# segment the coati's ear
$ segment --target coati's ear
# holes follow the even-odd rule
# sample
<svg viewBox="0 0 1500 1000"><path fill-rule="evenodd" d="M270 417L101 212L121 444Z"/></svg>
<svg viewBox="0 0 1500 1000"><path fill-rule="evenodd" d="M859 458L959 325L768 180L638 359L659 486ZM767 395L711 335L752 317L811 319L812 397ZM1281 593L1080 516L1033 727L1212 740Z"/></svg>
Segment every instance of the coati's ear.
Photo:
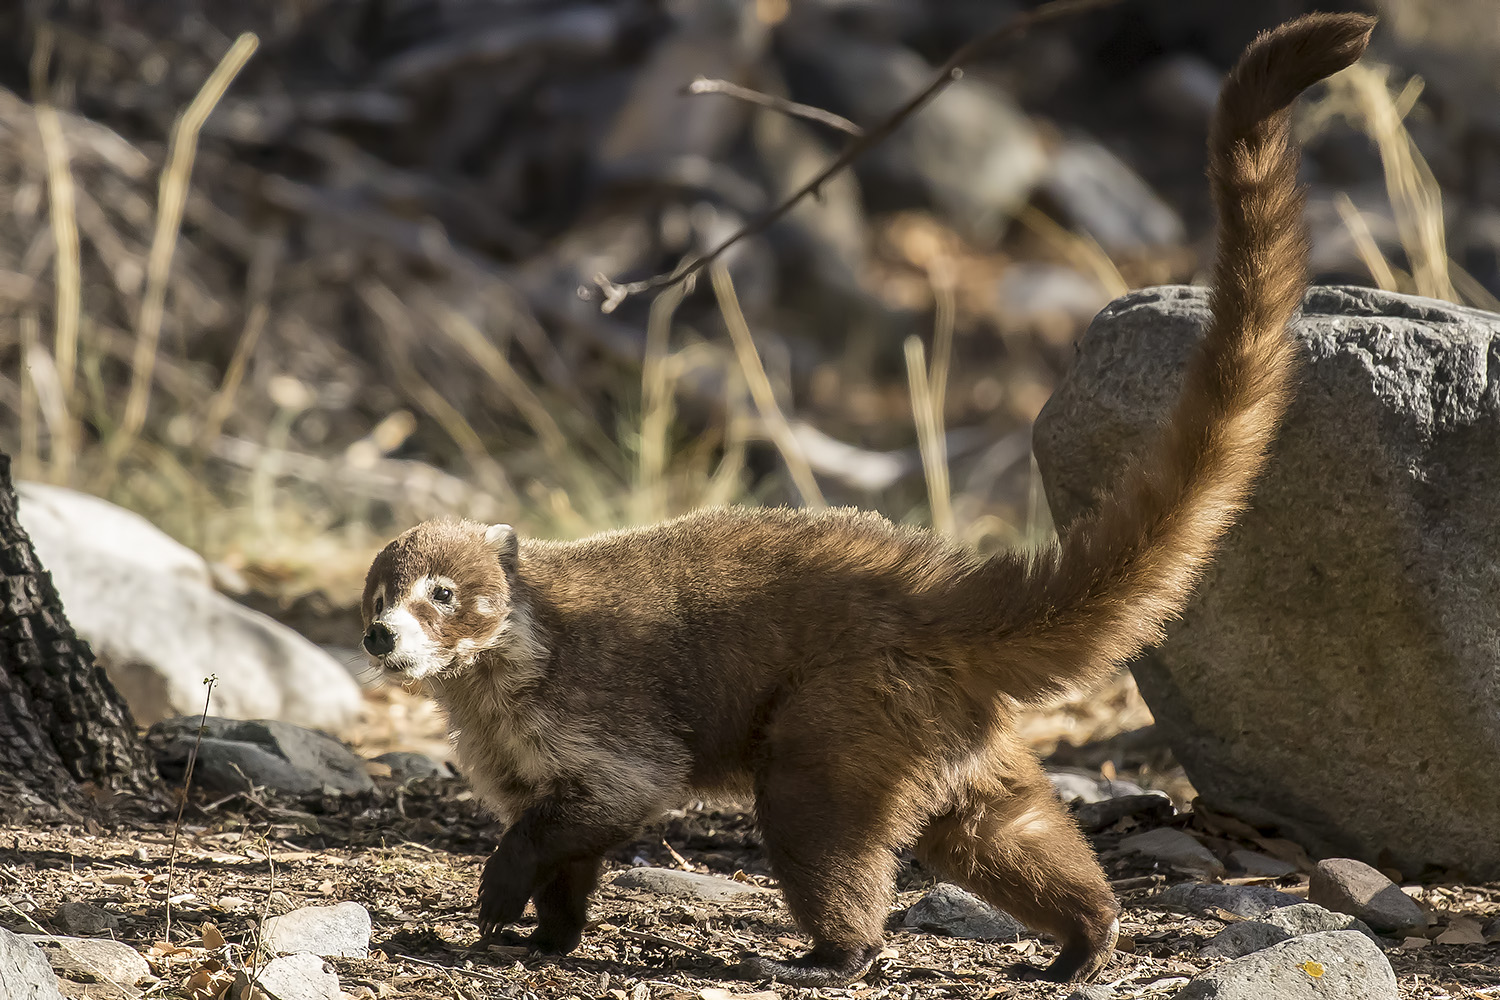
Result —
<svg viewBox="0 0 1500 1000"><path fill-rule="evenodd" d="M508 571L515 571L518 554L518 538L512 526L508 524L493 524L486 528L484 536L486 544L494 551L502 566Z"/></svg>

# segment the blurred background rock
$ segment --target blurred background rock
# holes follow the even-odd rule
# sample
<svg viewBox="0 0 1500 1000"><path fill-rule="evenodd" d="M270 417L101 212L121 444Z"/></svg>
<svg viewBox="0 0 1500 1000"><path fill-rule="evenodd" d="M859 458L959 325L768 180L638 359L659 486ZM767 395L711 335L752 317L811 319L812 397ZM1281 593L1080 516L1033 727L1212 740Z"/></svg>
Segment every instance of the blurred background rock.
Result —
<svg viewBox="0 0 1500 1000"><path fill-rule="evenodd" d="M90 492L137 512L208 560L217 586L329 648L354 645L352 608L369 556L387 537L421 518L452 514L512 521L524 532L565 537L658 518L708 503L858 503L988 548L1030 544L1052 530L1030 453L1030 428L1095 310L1131 287L1198 280L1212 243L1202 146L1220 75L1255 32L1309 9L1377 9L1385 18L1368 60L1312 93L1299 111L1317 280L1377 285L1495 309L1500 289L1500 19L1491 0L1378 0L1372 3L1137 1L1047 27L992 52L896 133L785 218L724 257L760 366L735 353L724 302L703 279L672 314L639 295L607 315L577 293L600 272L620 282L650 276L716 243L813 176L850 138L837 130L721 96L682 93L696 76L723 79L873 125L921 87L953 50L1032 4L975 0L26 0L0 16L0 448L17 457L17 477ZM1037 745L1116 734L1150 720L1126 676L1110 691L1035 725ZM192 161L171 157L174 127L244 31L259 45L203 121ZM762 368L776 410L753 401ZM175 191L184 195L180 227L167 209Z"/></svg>

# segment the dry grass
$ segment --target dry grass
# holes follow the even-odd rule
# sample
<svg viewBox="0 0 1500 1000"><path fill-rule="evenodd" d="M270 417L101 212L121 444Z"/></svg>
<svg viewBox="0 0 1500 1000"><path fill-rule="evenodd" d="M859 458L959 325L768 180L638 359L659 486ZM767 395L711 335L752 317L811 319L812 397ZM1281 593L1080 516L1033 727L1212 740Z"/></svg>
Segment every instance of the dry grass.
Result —
<svg viewBox="0 0 1500 1000"><path fill-rule="evenodd" d="M728 269L720 260L709 265L712 283L724 320L732 338L737 359L760 416L787 466L788 471L806 506L817 508L827 506L826 501L801 446L779 405L735 293Z"/></svg>
<svg viewBox="0 0 1500 1000"><path fill-rule="evenodd" d="M46 158L50 207L49 215L55 247L55 355L61 399L65 408L75 389L81 295L81 252L76 216L75 193L67 146L58 114L50 102L46 80L51 51L51 31L41 31L32 62L33 91L37 96L35 114ZM55 480L66 476L74 461L77 437L76 421L65 411L57 426L51 449L51 476Z"/></svg>
<svg viewBox="0 0 1500 1000"><path fill-rule="evenodd" d="M926 365L922 341L914 335L903 343L913 411L928 493L932 528L950 537L956 534L946 442L944 413L953 346L954 320L956 307L951 264L942 255L934 255L927 266L936 304L933 357L930 368Z"/></svg>
<svg viewBox="0 0 1500 1000"><path fill-rule="evenodd" d="M109 460L104 466L98 490L106 489L117 475L119 459L129 451L144 425L152 387L169 276L188 195L199 134L205 121L258 46L258 38L248 32L237 38L181 117L170 140L167 163L161 175L155 233L147 260L146 287L138 319L130 388L121 422L108 445Z"/></svg>
<svg viewBox="0 0 1500 1000"><path fill-rule="evenodd" d="M1392 68L1366 59L1329 79L1326 96L1309 108L1300 121L1300 139L1304 141L1341 118L1370 137L1378 151L1384 171L1385 188L1409 271L1401 271L1384 258L1363 218L1345 194L1335 204L1374 283L1381 288L1500 311L1500 302L1450 258L1447 248L1446 225L1441 188L1404 122L1418 106L1424 83L1414 75L1397 90L1391 85Z"/></svg>

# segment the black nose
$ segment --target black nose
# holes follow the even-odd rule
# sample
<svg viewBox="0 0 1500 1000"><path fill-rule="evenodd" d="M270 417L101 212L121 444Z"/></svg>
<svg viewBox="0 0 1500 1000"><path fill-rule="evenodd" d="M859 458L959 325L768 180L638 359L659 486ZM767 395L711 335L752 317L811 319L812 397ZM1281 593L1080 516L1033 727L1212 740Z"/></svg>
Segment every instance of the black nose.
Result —
<svg viewBox="0 0 1500 1000"><path fill-rule="evenodd" d="M377 621L371 625L364 637L363 642L364 647L370 655L381 656L386 655L394 649L395 641L395 636L392 630L385 624Z"/></svg>

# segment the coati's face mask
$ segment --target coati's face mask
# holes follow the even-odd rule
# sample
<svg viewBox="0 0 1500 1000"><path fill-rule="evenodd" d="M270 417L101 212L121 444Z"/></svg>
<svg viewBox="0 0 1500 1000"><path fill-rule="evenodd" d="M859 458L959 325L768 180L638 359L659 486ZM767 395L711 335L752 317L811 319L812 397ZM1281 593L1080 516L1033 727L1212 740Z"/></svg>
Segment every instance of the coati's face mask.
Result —
<svg viewBox="0 0 1500 1000"><path fill-rule="evenodd" d="M385 679L401 683L457 673L473 665L479 654L505 644L517 558L517 538L509 524L484 525L471 522L429 521L408 530L378 553L368 573L362 602L363 648Z"/></svg>

